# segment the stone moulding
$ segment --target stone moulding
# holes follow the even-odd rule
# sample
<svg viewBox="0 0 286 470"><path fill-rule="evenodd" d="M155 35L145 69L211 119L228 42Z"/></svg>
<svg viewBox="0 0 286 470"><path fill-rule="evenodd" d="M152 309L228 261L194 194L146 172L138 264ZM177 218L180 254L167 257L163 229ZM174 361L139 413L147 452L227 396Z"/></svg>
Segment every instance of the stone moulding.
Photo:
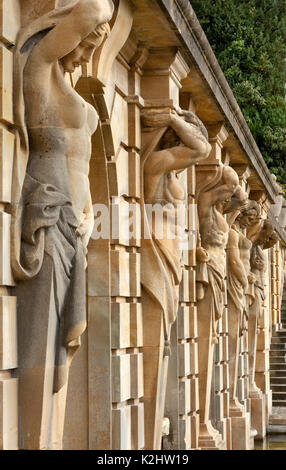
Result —
<svg viewBox="0 0 286 470"><path fill-rule="evenodd" d="M220 67L216 58L191 5L188 0L158 0L158 2L168 14L170 21L192 56L212 91L219 105L226 117L234 133L247 156L251 164L258 175L272 203L278 194L276 185L273 181L271 174L250 131L237 102Z"/></svg>
<svg viewBox="0 0 286 470"><path fill-rule="evenodd" d="M273 226L279 237L281 242L285 245L286 245L286 233L284 229L278 224L272 212L271 207L270 209L267 216Z"/></svg>

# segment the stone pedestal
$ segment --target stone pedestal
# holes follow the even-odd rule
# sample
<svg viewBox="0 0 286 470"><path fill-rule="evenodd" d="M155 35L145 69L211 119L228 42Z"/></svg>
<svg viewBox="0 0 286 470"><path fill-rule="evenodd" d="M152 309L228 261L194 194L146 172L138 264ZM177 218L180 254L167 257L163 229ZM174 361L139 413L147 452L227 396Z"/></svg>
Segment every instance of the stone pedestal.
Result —
<svg viewBox="0 0 286 470"><path fill-rule="evenodd" d="M199 447L203 450L226 450L226 445L222 438L221 434L217 430L213 428L210 421L207 423L201 423L200 425L199 442L198 441Z"/></svg>
<svg viewBox="0 0 286 470"><path fill-rule="evenodd" d="M250 417L248 413L243 416L237 416L231 418L232 433L232 450L251 450L250 433Z"/></svg>
<svg viewBox="0 0 286 470"><path fill-rule="evenodd" d="M265 404L265 398L263 394L260 395L262 396L255 398L251 397L251 427L257 431L257 435L256 435L255 439L262 439L265 437L266 433L266 427Z"/></svg>

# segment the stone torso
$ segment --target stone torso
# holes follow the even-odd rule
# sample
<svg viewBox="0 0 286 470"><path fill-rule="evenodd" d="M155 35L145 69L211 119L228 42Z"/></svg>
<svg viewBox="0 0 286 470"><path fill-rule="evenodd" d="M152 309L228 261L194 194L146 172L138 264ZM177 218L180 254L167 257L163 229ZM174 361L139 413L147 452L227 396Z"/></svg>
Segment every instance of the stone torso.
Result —
<svg viewBox="0 0 286 470"><path fill-rule="evenodd" d="M219 212L215 206L213 206L208 209L206 216L200 225L201 238L202 240L202 245L207 251L209 253L210 259L209 263L213 265L218 271L224 274L224 269L226 254L225 249L227 244L229 232L229 227L223 215Z"/></svg>
<svg viewBox="0 0 286 470"><path fill-rule="evenodd" d="M80 221L89 196L89 183L88 178L91 149L90 139L97 126L97 114L93 107L84 101L65 80L59 62L50 65L40 64L33 60L33 53L30 58L25 68L24 79L24 90L27 126L28 130L30 151L27 172L33 177L44 183L49 183L55 186L67 196L71 197L75 214ZM33 81L29 80L33 75Z"/></svg>
<svg viewBox="0 0 286 470"><path fill-rule="evenodd" d="M180 182L179 177L176 171L170 171L158 176L153 176L152 182L150 176L145 184L145 202L152 204L161 203L166 204L170 203L176 206L182 203L185 199L185 191Z"/></svg>
<svg viewBox="0 0 286 470"><path fill-rule="evenodd" d="M240 232L238 232L239 234L239 245L240 257L245 269L247 275L249 275L250 271L250 257L252 245L252 242Z"/></svg>

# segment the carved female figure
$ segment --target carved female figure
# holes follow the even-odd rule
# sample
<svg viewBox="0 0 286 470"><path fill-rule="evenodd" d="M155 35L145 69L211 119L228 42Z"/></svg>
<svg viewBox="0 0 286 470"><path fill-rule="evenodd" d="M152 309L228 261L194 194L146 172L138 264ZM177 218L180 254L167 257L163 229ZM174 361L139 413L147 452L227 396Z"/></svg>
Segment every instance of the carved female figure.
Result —
<svg viewBox="0 0 286 470"><path fill-rule="evenodd" d="M249 375L250 379L249 388L249 394L250 398L261 398L261 391L257 386L255 382L256 347L257 345L258 323L263 313L263 303L265 299L264 284L265 284L266 258L263 250L272 247L277 241L275 234L273 237L273 228L268 220L264 220L262 227L255 238L251 253L251 271L255 277L254 288L254 299L249 310L248 332L249 354Z"/></svg>
<svg viewBox="0 0 286 470"><path fill-rule="evenodd" d="M151 209L157 205L163 208L160 234L155 232L151 217L144 219L145 232L141 247L142 265L142 299L144 322L144 376L146 376L144 393L145 421L145 435L146 449L160 449L167 377L170 333L172 325L176 319L178 307L178 290L182 275L181 260L180 232L178 212L181 205L185 209L185 191L180 182L179 173L193 164L208 157L211 148L208 142L206 129L196 116L192 113L187 111L171 112L155 112L154 110L143 115L143 121L146 127L153 129L150 142L142 153L142 162L144 205L141 212L146 215L146 204L150 205Z"/></svg>
<svg viewBox="0 0 286 470"><path fill-rule="evenodd" d="M230 202L232 197L239 188L239 179L235 171L231 167L220 166L214 170L215 174L206 175L204 171L197 171L197 197L200 239L197 250L197 299L198 321L199 376L200 398L200 442L203 447L216 446L221 446L219 433L212 427L209 416L211 391L214 345L217 341L216 332L217 322L224 312L224 297L225 288L224 284L226 264L226 249L229 233L229 226L223 214L225 206Z"/></svg>
<svg viewBox="0 0 286 470"><path fill-rule="evenodd" d="M228 293L228 314L229 336L229 363L230 385L230 411L232 416L237 416L243 411L237 399L237 379L238 367L239 345L239 338L243 323L243 318L248 317L248 298L250 286L253 285L254 277L250 272L250 257L252 242L241 232L250 225L253 220L257 219L260 213L258 204L254 201L249 201L246 205L237 216L232 225L230 230L227 251L228 273L227 281ZM230 217L235 218L231 213Z"/></svg>
<svg viewBox="0 0 286 470"><path fill-rule="evenodd" d="M15 53L15 92L14 96L15 120L18 130L13 179L12 222L12 262L14 276L17 282L16 291L18 302L19 356L20 448L61 448L65 409L65 401L69 365L86 325L85 312L85 257L87 245L93 227L93 218L88 176L91 151L91 136L97 127L98 117L96 111L77 94L65 79L64 75L90 60L93 53L108 34L109 28L106 22L110 20L113 12L112 2L108 0L77 0L65 7L54 10L36 20L20 32Z"/></svg>

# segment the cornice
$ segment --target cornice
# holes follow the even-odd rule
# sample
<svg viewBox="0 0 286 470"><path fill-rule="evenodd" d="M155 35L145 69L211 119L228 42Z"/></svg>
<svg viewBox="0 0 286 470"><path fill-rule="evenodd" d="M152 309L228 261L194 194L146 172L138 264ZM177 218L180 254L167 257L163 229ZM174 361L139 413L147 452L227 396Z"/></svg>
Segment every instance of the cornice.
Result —
<svg viewBox="0 0 286 470"><path fill-rule="evenodd" d="M271 203L274 203L275 199L278 194L278 189L245 120L239 106L223 73L203 30L188 0L158 0L159 5L168 13L168 18L177 34L184 43L200 71L211 89L231 128L234 134L240 143L252 166L263 184Z"/></svg>

